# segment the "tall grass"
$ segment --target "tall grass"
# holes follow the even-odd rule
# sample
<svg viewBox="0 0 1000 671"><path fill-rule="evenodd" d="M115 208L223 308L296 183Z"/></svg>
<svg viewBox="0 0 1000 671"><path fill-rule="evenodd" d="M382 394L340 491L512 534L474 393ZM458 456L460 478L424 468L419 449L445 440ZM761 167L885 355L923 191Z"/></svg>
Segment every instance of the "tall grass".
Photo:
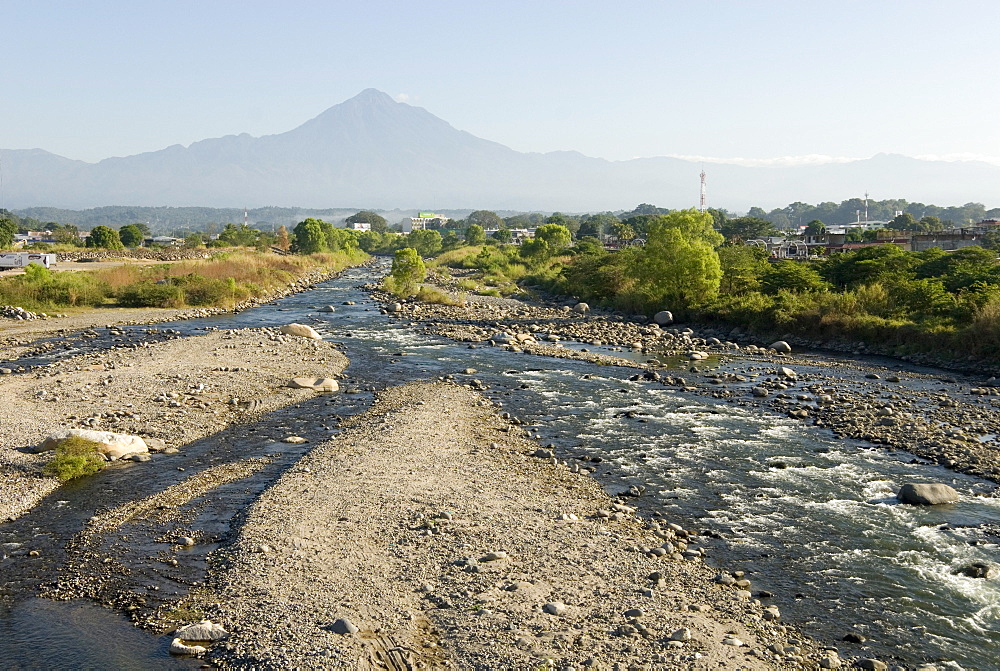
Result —
<svg viewBox="0 0 1000 671"><path fill-rule="evenodd" d="M35 311L71 307L98 306L114 303L124 307L162 307L209 306L229 308L252 297L267 297L314 269L320 268L335 273L368 257L360 251L315 254L307 256L284 256L267 253L239 251L217 255L211 259L145 266L128 264L91 272L54 272L37 265L29 266L24 275L0 279L0 304L16 305Z"/></svg>

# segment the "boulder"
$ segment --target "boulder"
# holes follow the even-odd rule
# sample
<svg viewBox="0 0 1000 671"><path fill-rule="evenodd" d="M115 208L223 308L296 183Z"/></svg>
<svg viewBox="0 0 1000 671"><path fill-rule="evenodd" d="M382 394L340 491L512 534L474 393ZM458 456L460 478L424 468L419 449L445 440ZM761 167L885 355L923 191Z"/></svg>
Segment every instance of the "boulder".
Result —
<svg viewBox="0 0 1000 671"><path fill-rule="evenodd" d="M120 459L129 455L138 454L148 454L149 448L141 437L131 435L116 433L83 429L64 429L51 434L38 446L37 451L42 452L54 450L61 441L70 437L78 437L101 444L97 450L112 460Z"/></svg>
<svg viewBox="0 0 1000 671"><path fill-rule="evenodd" d="M769 348L779 353L788 354L786 353L791 353L792 349L790 345L784 340L780 340L771 344Z"/></svg>
<svg viewBox="0 0 1000 671"><path fill-rule="evenodd" d="M664 310L659 312L654 315L653 320L656 324L661 325L661 326L671 324L673 320L672 312Z"/></svg>
<svg viewBox="0 0 1000 671"><path fill-rule="evenodd" d="M586 314L590 312L590 307L586 302L581 302L572 307L573 311L579 314Z"/></svg>
<svg viewBox="0 0 1000 671"><path fill-rule="evenodd" d="M169 653L173 655L199 655L208 651L205 647L196 645L194 646L185 645L182 640L178 638L174 638L169 648Z"/></svg>
<svg viewBox="0 0 1000 671"><path fill-rule="evenodd" d="M280 331L282 334L319 340L323 337L310 326L296 323L280 326Z"/></svg>
<svg viewBox="0 0 1000 671"><path fill-rule="evenodd" d="M287 385L293 388L312 389L318 392L334 392L339 391L339 385L336 379L328 378L314 378L298 377L292 379Z"/></svg>
<svg viewBox="0 0 1000 671"><path fill-rule="evenodd" d="M973 578L986 579L991 579L997 577L1000 572L997 565L980 562L973 562L954 571L954 575L962 575Z"/></svg>
<svg viewBox="0 0 1000 671"><path fill-rule="evenodd" d="M950 486L940 483L907 483L902 486L897 494L897 498L901 503L917 505L935 505L959 502L959 494Z"/></svg>
<svg viewBox="0 0 1000 671"><path fill-rule="evenodd" d="M331 305L328 305L323 307L318 310L319 312L328 313L332 313L336 311L335 307Z"/></svg>
<svg viewBox="0 0 1000 671"><path fill-rule="evenodd" d="M506 332L498 332L491 336L490 336L489 340L491 340L498 344L508 344L512 343L515 339L512 335Z"/></svg>
<svg viewBox="0 0 1000 671"><path fill-rule="evenodd" d="M221 640L227 636L228 632L220 625L214 623L207 619L194 624L188 625L179 629L175 632L175 636L183 641L194 641L198 642L215 641Z"/></svg>

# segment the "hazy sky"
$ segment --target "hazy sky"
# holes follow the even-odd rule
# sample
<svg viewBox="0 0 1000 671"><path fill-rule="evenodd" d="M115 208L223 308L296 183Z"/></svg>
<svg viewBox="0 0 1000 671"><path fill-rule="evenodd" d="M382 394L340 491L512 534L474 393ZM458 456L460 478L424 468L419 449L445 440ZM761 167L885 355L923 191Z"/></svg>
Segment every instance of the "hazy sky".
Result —
<svg viewBox="0 0 1000 671"><path fill-rule="evenodd" d="M848 0L631 2L522 0L446 2L436 0L276 2L200 0L196 2L0 0L0 148L41 148L71 158L93 161L242 132L257 136L285 132L371 86L427 110L461 129L521 151L573 150L608 159L669 155L766 160L808 156L862 158L881 152L940 157L980 157L1000 163L1000 1Z"/></svg>

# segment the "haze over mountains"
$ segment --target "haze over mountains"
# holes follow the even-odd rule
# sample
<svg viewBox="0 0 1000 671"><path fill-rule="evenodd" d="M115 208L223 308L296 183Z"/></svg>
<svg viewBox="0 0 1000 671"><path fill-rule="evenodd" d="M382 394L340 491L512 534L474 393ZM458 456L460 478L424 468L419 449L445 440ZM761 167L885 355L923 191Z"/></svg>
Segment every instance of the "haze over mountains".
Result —
<svg viewBox="0 0 1000 671"><path fill-rule="evenodd" d="M185 147L175 145L158 151L88 163L65 158L42 150L1 150L4 202L9 209L43 206L79 209L111 205L240 207L289 206L320 208L554 210L573 212L630 209L642 201L673 208L697 206L699 194L699 174L703 167L708 174L708 205L741 212L754 205L769 209L797 201L815 203L863 196L867 190L875 199L898 198L947 206L979 201L989 207L1000 205L1000 167L986 163L929 161L883 154L855 162L802 166L748 167L729 164L705 164L665 157L615 161L586 157L576 152L523 153L456 129L424 109L397 102L381 91L368 89L288 132L257 138L244 134L204 140Z"/></svg>

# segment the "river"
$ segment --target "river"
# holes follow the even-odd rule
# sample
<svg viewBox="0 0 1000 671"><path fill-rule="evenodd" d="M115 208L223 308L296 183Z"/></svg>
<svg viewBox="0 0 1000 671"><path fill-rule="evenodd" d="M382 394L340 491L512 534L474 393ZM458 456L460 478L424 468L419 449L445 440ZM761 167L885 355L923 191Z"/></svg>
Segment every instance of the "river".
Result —
<svg viewBox="0 0 1000 671"><path fill-rule="evenodd" d="M929 661L950 669L1000 669L1000 580L973 579L955 573L970 562L1000 563L1000 504L995 484L913 459L912 455L835 437L829 432L792 419L673 388L630 380L632 369L515 354L488 347L473 348L425 334L382 313L359 285L371 279L371 271L360 267L311 290L236 315L169 324L184 334L202 329L271 326L297 321L312 324L326 337L343 344L351 363L342 387L362 390L452 374L470 366L489 388L485 393L525 422L543 444L552 443L561 459L586 459L611 494L635 485L646 491L634 501L643 512L701 530L708 539L709 563L746 571L756 590L768 590L787 620L818 639L838 646L842 655L874 656L908 665ZM134 659L133 668L165 667L164 638L140 635L122 618L85 604L59 604L33 599L0 615L0 661L25 668L59 668L45 650L91 640L97 628L130 630L110 656L92 664L127 668L112 660ZM963 495L960 504L922 508L897 504L894 492L905 481L948 482ZM370 402L369 394L344 394L342 413L359 412ZM14 642L27 640L45 665L32 667ZM849 632L867 638L864 646L840 640ZM738 372L742 364L737 358L720 369ZM335 305L334 313L318 313L322 305Z"/></svg>

